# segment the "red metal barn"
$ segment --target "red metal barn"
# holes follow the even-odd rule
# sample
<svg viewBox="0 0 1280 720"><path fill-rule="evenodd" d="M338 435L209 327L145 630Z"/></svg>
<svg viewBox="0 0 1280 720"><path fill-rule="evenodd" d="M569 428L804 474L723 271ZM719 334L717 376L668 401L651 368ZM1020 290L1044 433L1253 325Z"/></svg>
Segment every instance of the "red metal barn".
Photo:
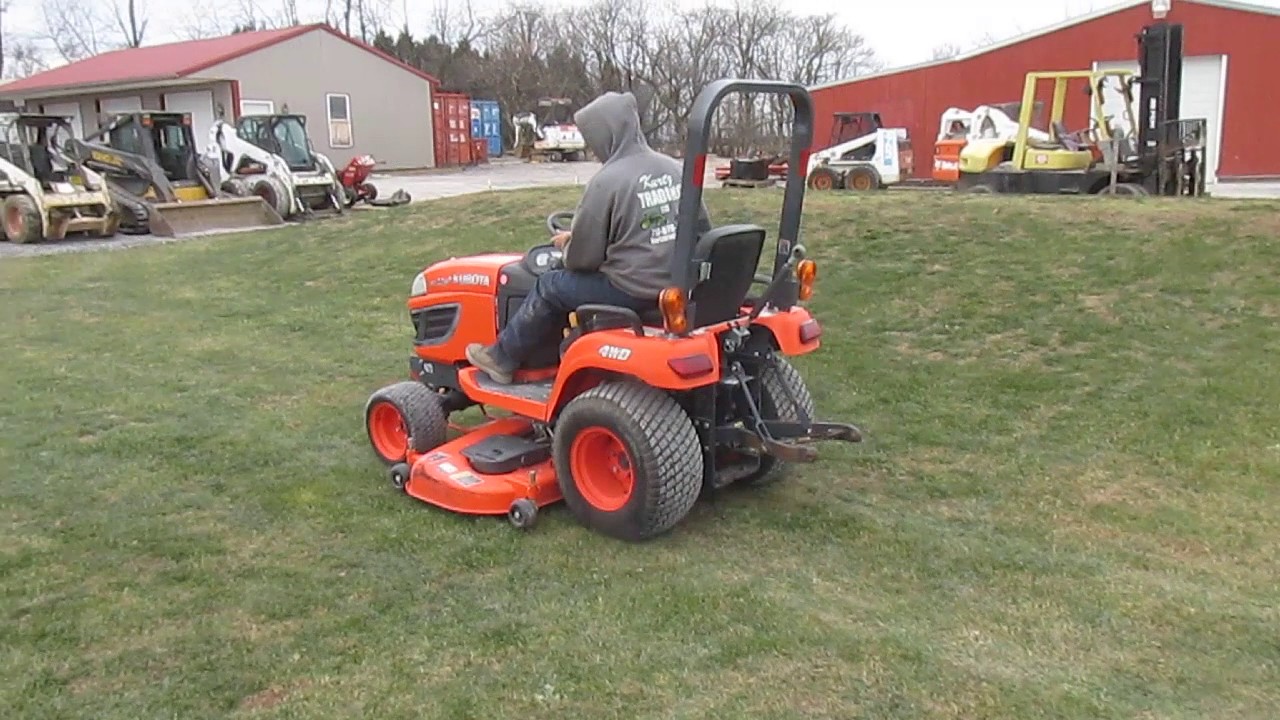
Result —
<svg viewBox="0 0 1280 720"><path fill-rule="evenodd" d="M918 156L931 156L942 114L947 108L1020 101L1026 72L1126 68L1138 71L1137 33L1155 21L1150 0L1131 0L1119 6L946 61L934 62L812 88L816 108L815 150L828 144L833 112L878 111L888 127L907 127ZM1273 93L1280 89L1277 71L1280 55L1280 8L1256 6L1230 0L1175 0L1165 20L1184 25L1184 55L1181 118L1206 118L1209 138L1207 159L1208 181L1280 177L1280 134L1269 111ZM1072 87L1066 122L1071 130L1087 128L1089 104L1081 84L1079 94ZM916 161L914 171L916 178L930 178L932 163ZM1049 109L1049 83L1044 83L1039 97Z"/></svg>

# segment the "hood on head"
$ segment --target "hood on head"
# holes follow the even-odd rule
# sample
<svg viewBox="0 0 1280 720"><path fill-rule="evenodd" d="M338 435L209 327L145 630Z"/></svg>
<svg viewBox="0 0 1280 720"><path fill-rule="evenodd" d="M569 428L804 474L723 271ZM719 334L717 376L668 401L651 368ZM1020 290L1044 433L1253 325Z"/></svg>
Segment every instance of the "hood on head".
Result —
<svg viewBox="0 0 1280 720"><path fill-rule="evenodd" d="M640 129L637 101L632 93L606 92L583 107L574 114L574 120L588 148L603 162L627 151L640 147L648 147Z"/></svg>

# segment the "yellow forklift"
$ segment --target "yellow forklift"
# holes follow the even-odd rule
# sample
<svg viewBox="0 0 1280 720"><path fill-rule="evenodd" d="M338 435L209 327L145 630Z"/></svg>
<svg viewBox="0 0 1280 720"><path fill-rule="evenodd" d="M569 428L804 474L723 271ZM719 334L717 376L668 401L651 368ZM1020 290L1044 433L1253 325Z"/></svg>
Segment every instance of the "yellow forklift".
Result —
<svg viewBox="0 0 1280 720"><path fill-rule="evenodd" d="M1139 36L1141 67L1139 75L1127 70L1107 70L1028 73L1025 81L1017 137L1012 140L973 140L960 153L957 190L975 193L1049 194L1204 195L1205 185L1206 120L1175 118L1180 98L1182 47L1181 25L1161 23L1146 27ZM1091 106L1089 128L1068 132L1064 119L1069 83L1084 79ZM1047 140L1031 137L1031 115L1041 81L1054 83ZM1123 98L1123 118L1107 117L1102 99L1110 86ZM1134 89L1139 89L1141 107L1152 109L1139 120L1133 111Z"/></svg>

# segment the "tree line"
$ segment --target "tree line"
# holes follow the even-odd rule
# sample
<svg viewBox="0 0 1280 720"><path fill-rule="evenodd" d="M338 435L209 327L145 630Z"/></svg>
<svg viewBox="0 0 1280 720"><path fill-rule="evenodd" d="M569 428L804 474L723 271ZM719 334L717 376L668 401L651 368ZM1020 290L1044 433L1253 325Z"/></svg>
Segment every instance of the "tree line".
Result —
<svg viewBox="0 0 1280 720"><path fill-rule="evenodd" d="M694 96L707 82L726 76L788 80L807 86L878 71L883 65L863 36L831 14L800 15L774 0L728 0L687 9L672 0L593 0L584 6L561 8L536 0L519 0L485 16L477 13L469 0L436 0L426 27L396 26L397 0L314 0L311 14L300 11L298 0L235 0L231 7L201 8L179 31L187 39L322 21L440 79L444 89L500 102L508 143L511 137L510 115L524 110L541 113L536 101L545 97L570 98L576 107L607 90L631 90L639 101L644 132L654 145L670 152L680 147ZM19 77L42 69L41 52L69 62L120 47L137 47L151 41L147 0L40 0L44 31L27 37L5 37L0 15L5 77ZM716 115L716 153L779 152L790 130L787 100L771 97L728 99ZM0 13L10 1L0 0Z"/></svg>

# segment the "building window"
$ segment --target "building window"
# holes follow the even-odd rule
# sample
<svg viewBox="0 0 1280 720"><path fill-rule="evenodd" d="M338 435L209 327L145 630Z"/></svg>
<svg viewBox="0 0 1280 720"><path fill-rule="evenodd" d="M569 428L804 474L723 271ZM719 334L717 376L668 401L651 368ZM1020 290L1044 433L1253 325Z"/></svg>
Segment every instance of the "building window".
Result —
<svg viewBox="0 0 1280 720"><path fill-rule="evenodd" d="M267 115L274 114L274 102L269 100L241 100L240 105L240 116Z"/></svg>
<svg viewBox="0 0 1280 720"><path fill-rule="evenodd" d="M331 148L349 148L353 146L353 140L350 101L349 94L331 94L326 95L329 132L329 144Z"/></svg>

